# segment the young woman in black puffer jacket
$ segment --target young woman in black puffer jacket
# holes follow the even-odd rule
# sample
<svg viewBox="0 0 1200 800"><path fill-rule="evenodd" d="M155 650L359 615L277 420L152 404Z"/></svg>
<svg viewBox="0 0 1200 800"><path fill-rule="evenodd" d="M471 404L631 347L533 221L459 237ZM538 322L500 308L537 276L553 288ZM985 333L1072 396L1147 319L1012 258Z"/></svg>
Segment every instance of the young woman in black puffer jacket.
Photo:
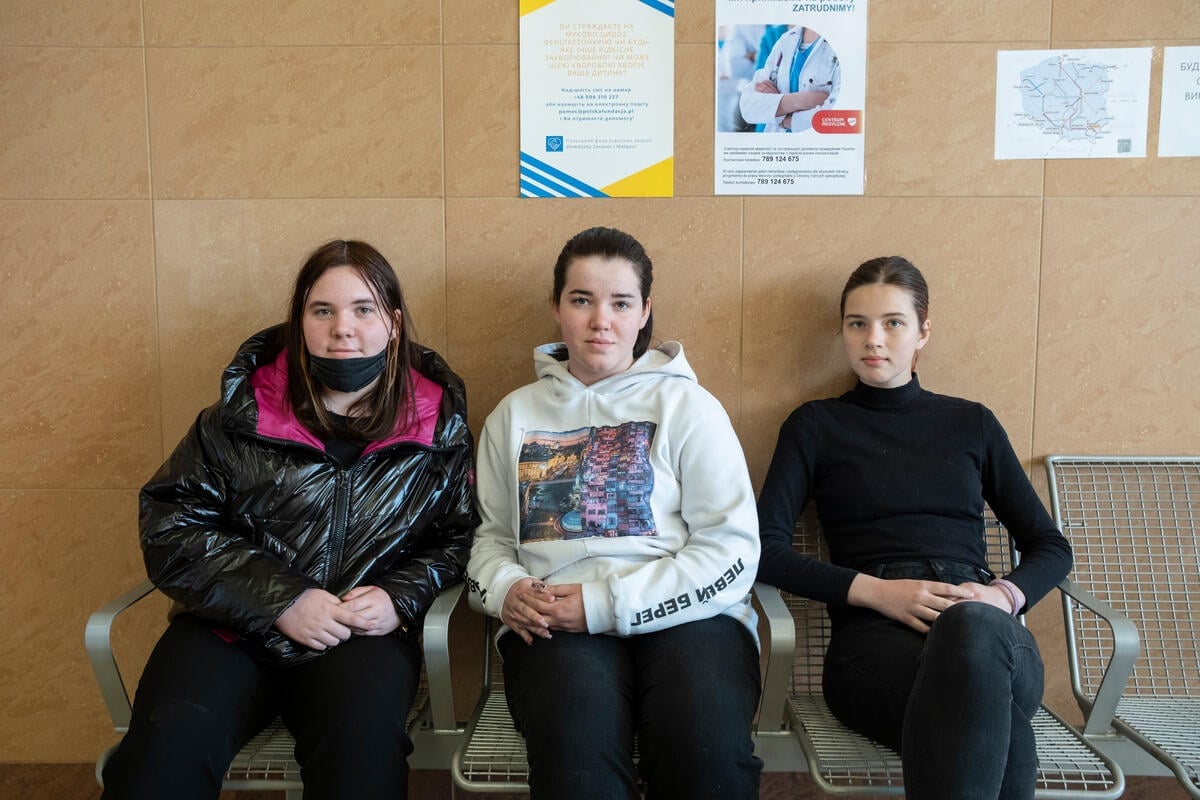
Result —
<svg viewBox="0 0 1200 800"><path fill-rule="evenodd" d="M411 342L409 316L395 272L379 252L363 242L333 241L314 251L297 276L287 323L251 336L224 373L219 401L201 413L187 435L140 494L140 534L147 572L158 588L174 600L177 612L152 654L139 684L130 730L104 770L105 798L217 798L225 768L243 744L280 713L295 737L307 798L394 798L406 796L410 741L403 726L419 680L420 653L416 638L425 612L441 589L460 580L477 520L470 483L472 451L462 383L437 354Z"/></svg>

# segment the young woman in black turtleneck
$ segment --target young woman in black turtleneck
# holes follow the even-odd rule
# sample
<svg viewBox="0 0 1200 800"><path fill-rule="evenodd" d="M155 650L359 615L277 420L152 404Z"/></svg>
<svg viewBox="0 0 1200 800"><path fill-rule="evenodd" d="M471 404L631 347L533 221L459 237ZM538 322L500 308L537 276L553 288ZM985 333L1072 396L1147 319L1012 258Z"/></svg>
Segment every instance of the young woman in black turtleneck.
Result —
<svg viewBox="0 0 1200 800"><path fill-rule="evenodd" d="M865 262L851 275L840 300L847 360L859 379L855 388L839 397L805 403L785 420L759 502L762 553L758 578L781 589L827 603L833 631L824 669L824 693L830 709L846 725L901 752L906 795L911 800L1032 798L1037 765L1031 719L1041 700L1044 671L1034 638L1016 619L1067 574L1072 563L1071 548L1046 512L994 414L979 403L931 393L920 386L915 371L917 355L929 340L928 288L918 268L897 255ZM982 535L985 502L1010 532L1022 556L1020 566L1001 578L989 573ZM810 559L791 548L793 526L809 501L815 502L830 554L830 563Z"/></svg>

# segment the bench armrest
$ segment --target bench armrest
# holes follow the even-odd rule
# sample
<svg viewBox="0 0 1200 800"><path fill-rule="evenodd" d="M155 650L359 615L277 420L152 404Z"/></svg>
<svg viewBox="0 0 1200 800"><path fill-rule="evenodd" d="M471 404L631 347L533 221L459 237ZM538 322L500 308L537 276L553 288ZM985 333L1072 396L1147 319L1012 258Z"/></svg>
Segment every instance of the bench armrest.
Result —
<svg viewBox="0 0 1200 800"><path fill-rule="evenodd" d="M758 728L759 732L786 730L789 726L788 715L786 711L787 697L795 651L795 622L776 587L756 582L753 588L766 618L769 633L767 666L764 678Z"/></svg>
<svg viewBox="0 0 1200 800"><path fill-rule="evenodd" d="M1064 621L1071 634L1067 637L1068 655L1072 668L1072 688L1085 717L1084 734L1090 736L1109 732L1118 703L1134 667L1139 651L1139 635L1133 622L1068 578L1064 578L1057 586L1064 595ZM1078 656L1075 645L1070 607L1071 601L1082 606L1103 619L1109 625L1113 641L1113 651L1094 699L1083 694L1076 667Z"/></svg>
<svg viewBox="0 0 1200 800"><path fill-rule="evenodd" d="M442 732L457 732L458 728L455 716L449 645L449 633L450 619L465 587L460 583L445 590L436 598L425 617L423 631L423 641L425 664L428 683L431 718L435 730Z"/></svg>
<svg viewBox="0 0 1200 800"><path fill-rule="evenodd" d="M131 703L112 650L111 639L112 626L117 616L154 591L154 585L146 579L98 609L88 618L85 630L85 645L88 657L115 729L119 734L127 731L131 716Z"/></svg>

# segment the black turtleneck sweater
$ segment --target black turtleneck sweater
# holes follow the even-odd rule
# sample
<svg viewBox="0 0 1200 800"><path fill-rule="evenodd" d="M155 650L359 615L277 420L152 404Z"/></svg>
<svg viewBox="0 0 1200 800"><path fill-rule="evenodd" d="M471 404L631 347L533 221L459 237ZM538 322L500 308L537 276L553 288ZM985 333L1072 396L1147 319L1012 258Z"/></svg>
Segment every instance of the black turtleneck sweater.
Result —
<svg viewBox="0 0 1200 800"><path fill-rule="evenodd" d="M793 593L833 604L845 604L851 581L867 565L880 562L934 558L950 559L986 568L987 564L982 537L985 501L1008 530L1022 556L1021 564L1007 577L1025 593L1028 609L1068 573L1072 562L1070 546L1054 524L1029 481L994 413L981 404L924 391L915 376L908 385L890 390L859 384L840 397L805 403L785 420L758 504L762 547L758 579ZM809 558L792 549L794 524L810 500L815 502L830 553L830 564Z"/></svg>

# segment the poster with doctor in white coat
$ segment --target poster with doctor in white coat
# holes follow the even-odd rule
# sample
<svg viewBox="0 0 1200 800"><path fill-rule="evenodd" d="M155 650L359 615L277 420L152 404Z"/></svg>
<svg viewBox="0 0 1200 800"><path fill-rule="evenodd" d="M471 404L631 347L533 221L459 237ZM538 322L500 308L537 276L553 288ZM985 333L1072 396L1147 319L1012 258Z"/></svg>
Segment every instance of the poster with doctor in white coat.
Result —
<svg viewBox="0 0 1200 800"><path fill-rule="evenodd" d="M850 195L863 193L864 121L867 0L840 2L799 2L779 0L718 0L715 111L715 192L719 194Z"/></svg>

